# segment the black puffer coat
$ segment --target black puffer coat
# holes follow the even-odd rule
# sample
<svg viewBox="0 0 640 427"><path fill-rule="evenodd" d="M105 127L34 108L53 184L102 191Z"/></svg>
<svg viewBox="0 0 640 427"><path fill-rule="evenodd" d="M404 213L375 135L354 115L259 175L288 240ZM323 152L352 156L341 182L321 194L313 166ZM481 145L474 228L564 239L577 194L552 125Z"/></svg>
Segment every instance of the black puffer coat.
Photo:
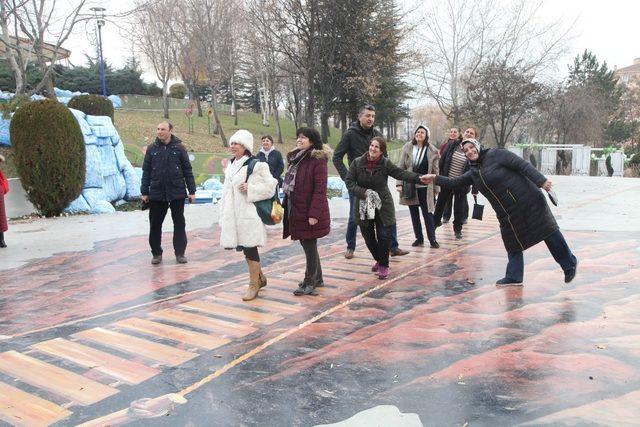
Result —
<svg viewBox="0 0 640 427"><path fill-rule="evenodd" d="M154 143L147 147L143 165L143 173L141 183L141 195L148 195L150 201L171 201L186 198L185 183L189 194L195 194L196 187L191 165L186 149L178 138L172 135L169 143L165 145L157 137Z"/></svg>
<svg viewBox="0 0 640 427"><path fill-rule="evenodd" d="M435 184L447 188L458 188L472 184L488 199L497 215L505 248L508 252L522 251L542 241L558 230L558 225L549 208L544 194L539 188L547 179L529 163L506 149L481 149L478 161L471 163L470 170L461 176L453 179L439 176L435 180Z"/></svg>
<svg viewBox="0 0 640 427"><path fill-rule="evenodd" d="M360 200L366 199L366 190L369 189L376 191L381 199L382 207L378 210L384 226L389 226L395 224L395 206L394 201L387 184L389 176L399 180L415 183L420 183L419 179L420 175L414 172L400 169L396 166L388 158L384 157L373 168L371 172L367 169L367 154L355 159L351 164L345 182L349 191L355 194L355 201L353 204L353 218L357 225L363 222L360 218L359 209Z"/></svg>
<svg viewBox="0 0 640 427"><path fill-rule="evenodd" d="M359 122L355 121L350 126L341 139L334 152L333 159L333 163L343 181L346 180L348 170L343 161L345 153L347 154L349 166L354 160L368 151L372 138L383 135L378 130L371 128L366 130L362 128Z"/></svg>

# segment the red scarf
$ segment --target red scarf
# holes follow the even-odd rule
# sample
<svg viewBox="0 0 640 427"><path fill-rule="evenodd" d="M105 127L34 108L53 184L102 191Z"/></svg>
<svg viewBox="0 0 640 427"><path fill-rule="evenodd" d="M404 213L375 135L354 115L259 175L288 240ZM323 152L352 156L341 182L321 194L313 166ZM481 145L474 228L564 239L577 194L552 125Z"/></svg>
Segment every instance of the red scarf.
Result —
<svg viewBox="0 0 640 427"><path fill-rule="evenodd" d="M379 164L382 159L383 156L381 155L376 159L371 159L369 154L368 151L366 155L367 163L367 170L370 172L372 172L373 168L378 164Z"/></svg>

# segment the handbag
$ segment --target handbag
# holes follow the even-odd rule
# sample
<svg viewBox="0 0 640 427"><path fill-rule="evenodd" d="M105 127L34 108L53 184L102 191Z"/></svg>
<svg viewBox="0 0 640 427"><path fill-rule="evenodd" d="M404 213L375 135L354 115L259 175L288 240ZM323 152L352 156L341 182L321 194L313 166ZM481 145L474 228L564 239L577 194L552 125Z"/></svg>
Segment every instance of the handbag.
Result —
<svg viewBox="0 0 640 427"><path fill-rule="evenodd" d="M257 212L262 222L266 225L274 225L281 222L284 214L284 210L277 197L277 193L276 193L270 198L255 202L254 203ZM256 163L259 161L256 157L248 161L248 167L245 182L247 182L249 177L252 173Z"/></svg>
<svg viewBox="0 0 640 427"><path fill-rule="evenodd" d="M482 220L484 205L481 205L477 203L477 195L473 195L474 199L474 204L473 208L472 217L473 219Z"/></svg>
<svg viewBox="0 0 640 427"><path fill-rule="evenodd" d="M409 199L411 199L415 197L416 193L416 188L415 184L408 182L403 182L402 189L402 198Z"/></svg>

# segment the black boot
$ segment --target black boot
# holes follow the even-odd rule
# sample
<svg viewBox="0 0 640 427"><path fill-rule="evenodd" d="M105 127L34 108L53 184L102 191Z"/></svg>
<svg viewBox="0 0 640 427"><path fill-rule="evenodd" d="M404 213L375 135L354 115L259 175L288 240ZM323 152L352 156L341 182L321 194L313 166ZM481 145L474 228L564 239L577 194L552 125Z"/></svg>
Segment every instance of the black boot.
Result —
<svg viewBox="0 0 640 427"><path fill-rule="evenodd" d="M2 232L0 232L0 248L6 248L7 246L4 239L4 233Z"/></svg>

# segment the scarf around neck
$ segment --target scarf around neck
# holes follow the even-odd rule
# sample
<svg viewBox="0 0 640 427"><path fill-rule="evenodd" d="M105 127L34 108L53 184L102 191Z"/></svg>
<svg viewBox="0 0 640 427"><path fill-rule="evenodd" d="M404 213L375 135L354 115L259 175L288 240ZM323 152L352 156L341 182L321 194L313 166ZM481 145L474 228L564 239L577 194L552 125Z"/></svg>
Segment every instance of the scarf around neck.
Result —
<svg viewBox="0 0 640 427"><path fill-rule="evenodd" d="M295 186L295 181L299 165L304 157L312 150L310 148L305 150L301 150L292 158L288 157L289 164L283 183L283 191L287 194L293 193Z"/></svg>
<svg viewBox="0 0 640 427"><path fill-rule="evenodd" d="M369 154L368 151L366 155L367 165L367 170L370 172L372 172L373 168L378 164L380 163L383 157L382 153L377 159L371 159Z"/></svg>

